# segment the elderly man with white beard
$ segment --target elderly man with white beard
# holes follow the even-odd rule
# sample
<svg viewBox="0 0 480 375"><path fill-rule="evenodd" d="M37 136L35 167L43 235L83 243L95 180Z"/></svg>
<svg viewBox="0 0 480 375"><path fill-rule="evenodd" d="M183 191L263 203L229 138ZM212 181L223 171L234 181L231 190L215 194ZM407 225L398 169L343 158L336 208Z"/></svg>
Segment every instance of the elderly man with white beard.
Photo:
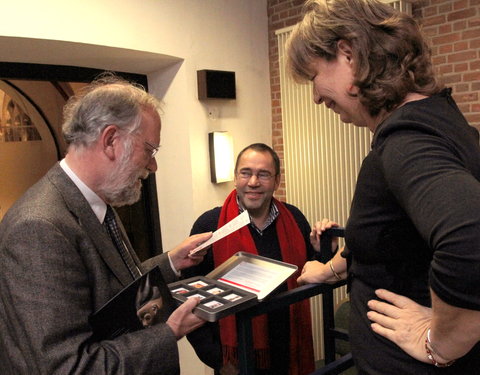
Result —
<svg viewBox="0 0 480 375"><path fill-rule="evenodd" d="M105 76L90 85L67 103L64 112L63 133L69 148L66 156L12 206L0 225L0 289L2 297L0 320L0 374L179 374L177 340L203 324L192 312L199 300L190 299L172 313L166 322L145 329L123 334L111 340L96 340L89 322L90 316L132 281L151 268L158 265L166 282L174 281L181 270L199 263L205 254L189 257L188 253L199 243L210 238L211 232L189 237L173 250L140 263L112 206L132 204L140 198L142 180L157 169L155 155L159 147L161 122L158 112L160 102L141 88L112 76ZM121 241L116 243L103 222L109 220L116 224Z"/></svg>

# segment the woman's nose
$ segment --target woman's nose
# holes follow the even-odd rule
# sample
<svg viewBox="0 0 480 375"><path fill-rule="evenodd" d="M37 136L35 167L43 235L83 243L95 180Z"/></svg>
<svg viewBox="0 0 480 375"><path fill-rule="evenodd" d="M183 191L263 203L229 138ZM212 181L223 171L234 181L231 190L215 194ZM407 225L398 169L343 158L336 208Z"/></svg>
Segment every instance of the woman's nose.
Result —
<svg viewBox="0 0 480 375"><path fill-rule="evenodd" d="M323 101L320 95L315 88L315 86L313 86L313 99L316 104L322 104Z"/></svg>

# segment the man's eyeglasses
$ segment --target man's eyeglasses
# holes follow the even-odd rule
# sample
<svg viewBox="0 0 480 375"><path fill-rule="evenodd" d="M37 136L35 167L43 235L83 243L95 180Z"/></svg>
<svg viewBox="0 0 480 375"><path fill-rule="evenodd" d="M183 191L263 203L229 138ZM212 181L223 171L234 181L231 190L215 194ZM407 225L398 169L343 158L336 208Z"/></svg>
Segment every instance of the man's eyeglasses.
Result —
<svg viewBox="0 0 480 375"><path fill-rule="evenodd" d="M254 173L250 170L242 170L237 173L237 176L241 179L246 180L250 180L253 175L254 175L258 178L257 179L263 182L266 182L270 180L274 175L268 171L260 171L256 173Z"/></svg>
<svg viewBox="0 0 480 375"><path fill-rule="evenodd" d="M151 154L150 153L151 158L154 158L158 151L160 147L161 146L155 146L146 141L144 141L144 144L148 147Z"/></svg>

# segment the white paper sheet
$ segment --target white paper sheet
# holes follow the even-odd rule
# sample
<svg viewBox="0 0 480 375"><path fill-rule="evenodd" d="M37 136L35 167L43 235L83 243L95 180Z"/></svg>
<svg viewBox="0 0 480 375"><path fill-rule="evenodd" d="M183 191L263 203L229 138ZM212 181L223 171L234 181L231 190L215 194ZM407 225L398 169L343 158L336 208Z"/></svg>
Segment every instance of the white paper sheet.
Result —
<svg viewBox="0 0 480 375"><path fill-rule="evenodd" d="M192 255L201 250L209 246L215 242L221 239L251 222L247 211L245 210L238 216L230 221L220 228L215 231L210 239L198 246L194 249L190 251L189 255Z"/></svg>
<svg viewBox="0 0 480 375"><path fill-rule="evenodd" d="M279 269L270 269L254 264L246 262L242 262L218 280L235 286L245 290L259 294L265 287L269 287L270 283L278 276Z"/></svg>

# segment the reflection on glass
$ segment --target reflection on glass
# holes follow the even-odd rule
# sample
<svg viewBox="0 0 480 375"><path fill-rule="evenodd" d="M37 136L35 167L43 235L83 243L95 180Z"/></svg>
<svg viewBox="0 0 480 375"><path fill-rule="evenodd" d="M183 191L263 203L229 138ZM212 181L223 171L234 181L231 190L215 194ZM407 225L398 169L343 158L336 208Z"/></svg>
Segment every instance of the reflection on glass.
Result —
<svg viewBox="0 0 480 375"><path fill-rule="evenodd" d="M0 90L0 142L21 142L41 140L41 137L37 129L24 109L20 104L16 102L2 90Z"/></svg>

